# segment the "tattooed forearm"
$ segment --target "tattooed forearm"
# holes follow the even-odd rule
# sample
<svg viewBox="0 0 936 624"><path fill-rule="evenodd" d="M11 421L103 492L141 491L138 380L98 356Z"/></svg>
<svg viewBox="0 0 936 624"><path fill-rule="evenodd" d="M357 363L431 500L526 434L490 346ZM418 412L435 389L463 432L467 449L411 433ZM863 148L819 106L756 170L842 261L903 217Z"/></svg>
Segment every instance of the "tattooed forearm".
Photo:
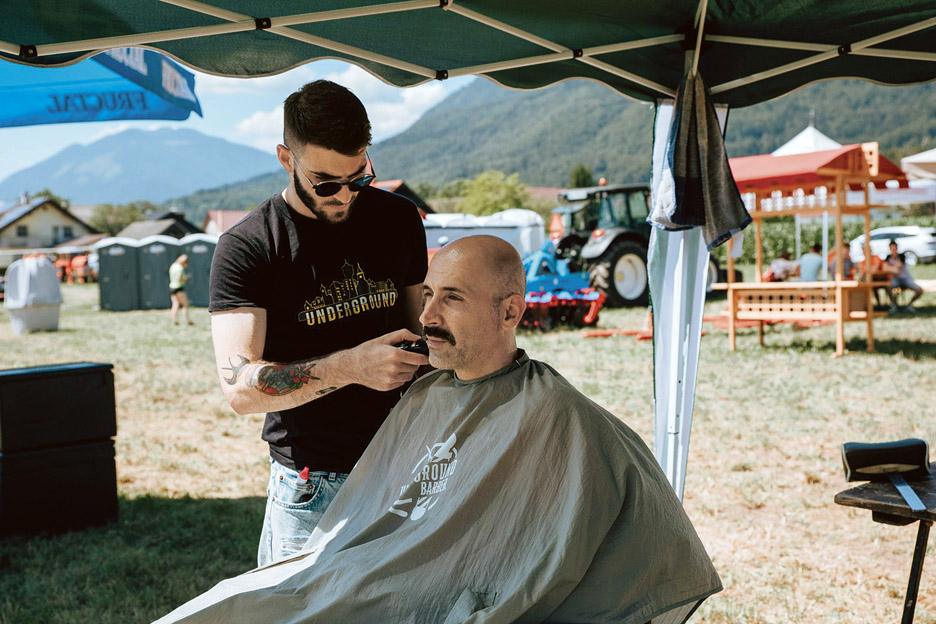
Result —
<svg viewBox="0 0 936 624"><path fill-rule="evenodd" d="M249 360L241 355L237 355L240 361L238 364L234 364L231 360L232 359L228 357L230 366L228 367L222 367L222 370L231 371L232 374L230 378L224 377L224 381L230 385L234 385L235 384L240 373L247 364L249 364Z"/></svg>
<svg viewBox="0 0 936 624"><path fill-rule="evenodd" d="M324 395L329 393L335 390L337 390L337 387L333 386L331 387L325 388L320 390L315 393L318 395Z"/></svg>
<svg viewBox="0 0 936 624"><path fill-rule="evenodd" d="M320 379L310 374L311 369L315 367L315 363L309 362L301 362L297 363L269 365L261 366L254 370L246 380L247 386L256 388L267 395L280 396L288 394L300 388L311 381Z"/></svg>

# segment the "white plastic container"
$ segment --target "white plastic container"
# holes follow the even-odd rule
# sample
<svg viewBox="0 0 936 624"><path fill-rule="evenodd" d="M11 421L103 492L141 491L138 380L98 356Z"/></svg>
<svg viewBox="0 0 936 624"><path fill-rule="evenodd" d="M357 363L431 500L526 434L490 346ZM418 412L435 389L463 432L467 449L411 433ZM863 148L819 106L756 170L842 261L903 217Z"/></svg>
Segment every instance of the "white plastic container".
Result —
<svg viewBox="0 0 936 624"><path fill-rule="evenodd" d="M59 315L62 299L58 277L53 263L44 257L39 258L31 257L15 261L9 267L6 274L6 288L4 305L10 316L14 333L18 335L31 331L57 331L59 322Z"/></svg>
<svg viewBox="0 0 936 624"><path fill-rule="evenodd" d="M423 222L426 232L428 248L440 247L459 238L475 235L492 235L511 243L523 257L541 249L545 241L545 228L543 218L534 211L522 209L510 209L486 216L478 216L456 213L428 214Z"/></svg>

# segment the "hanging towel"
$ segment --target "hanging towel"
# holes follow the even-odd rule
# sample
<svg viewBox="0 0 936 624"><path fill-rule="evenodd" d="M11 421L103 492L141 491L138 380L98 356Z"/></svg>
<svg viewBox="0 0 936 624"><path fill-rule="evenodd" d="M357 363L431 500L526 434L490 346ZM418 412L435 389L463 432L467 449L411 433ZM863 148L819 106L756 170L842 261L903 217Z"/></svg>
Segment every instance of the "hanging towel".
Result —
<svg viewBox="0 0 936 624"><path fill-rule="evenodd" d="M672 122L667 139L662 175L648 222L655 227L671 231L700 226L709 251L743 230L753 220L745 208L729 168L727 155L715 111L701 77L697 74L685 77L677 92Z"/></svg>

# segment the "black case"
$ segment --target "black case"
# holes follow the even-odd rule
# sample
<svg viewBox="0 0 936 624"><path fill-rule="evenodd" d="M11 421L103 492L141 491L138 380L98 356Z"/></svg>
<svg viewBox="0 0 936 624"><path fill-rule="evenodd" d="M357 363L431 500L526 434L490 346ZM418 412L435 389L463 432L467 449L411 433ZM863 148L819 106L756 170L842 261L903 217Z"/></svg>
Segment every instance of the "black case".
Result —
<svg viewBox="0 0 936 624"><path fill-rule="evenodd" d="M111 438L116 435L116 417L113 368L111 364L84 362L5 370L0 370L0 535L79 529L117 519L117 492L114 442Z"/></svg>
<svg viewBox="0 0 936 624"><path fill-rule="evenodd" d="M0 535L46 531L53 532L85 528L117 519L117 499L115 453L113 440L98 441L45 449L12 453L0 453Z"/></svg>
<svg viewBox="0 0 936 624"><path fill-rule="evenodd" d="M116 436L116 416L114 390L114 378L111 364L82 362L76 363L5 370L0 370L0 452L5 453L37 449L109 438Z"/></svg>

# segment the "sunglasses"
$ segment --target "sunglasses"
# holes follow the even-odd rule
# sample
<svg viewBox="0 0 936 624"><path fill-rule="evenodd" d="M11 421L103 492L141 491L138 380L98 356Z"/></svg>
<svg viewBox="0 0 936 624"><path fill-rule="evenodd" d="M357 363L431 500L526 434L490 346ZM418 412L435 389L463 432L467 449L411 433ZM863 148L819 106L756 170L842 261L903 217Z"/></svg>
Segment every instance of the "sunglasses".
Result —
<svg viewBox="0 0 936 624"><path fill-rule="evenodd" d="M335 181L328 181L317 183L313 183L302 168L294 154L293 159L296 166L306 179L315 194L320 197L328 197L337 194L343 186L347 186L353 194L369 186L377 177L372 174L365 174L357 178L343 182ZM366 157L368 162L373 172L373 166L368 156ZM288 150L292 153L288 146L283 146Z"/></svg>

